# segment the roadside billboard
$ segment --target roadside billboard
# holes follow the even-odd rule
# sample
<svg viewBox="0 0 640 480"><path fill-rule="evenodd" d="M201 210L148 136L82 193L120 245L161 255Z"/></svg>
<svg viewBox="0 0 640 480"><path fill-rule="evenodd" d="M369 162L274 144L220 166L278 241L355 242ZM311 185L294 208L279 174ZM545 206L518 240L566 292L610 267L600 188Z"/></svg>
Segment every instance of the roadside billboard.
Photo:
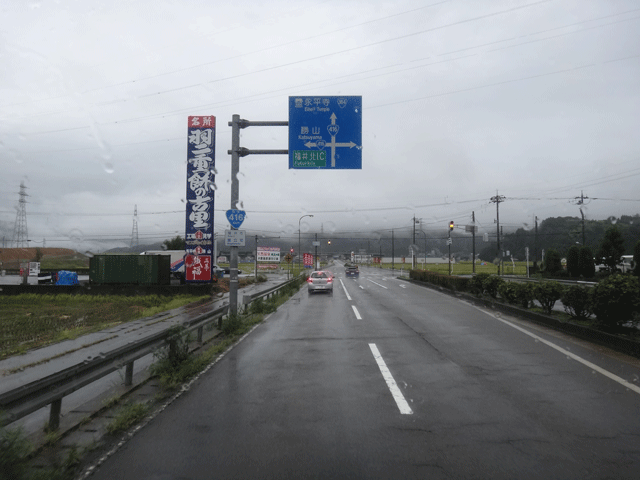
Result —
<svg viewBox="0 0 640 480"><path fill-rule="evenodd" d="M307 267L311 268L313 265L313 255L310 253L304 253L303 257L304 267L307 268Z"/></svg>
<svg viewBox="0 0 640 480"><path fill-rule="evenodd" d="M215 176L214 172L215 164L215 116L188 116L188 123L186 198L185 250L189 260L185 262L185 278L187 282L211 282L212 278L211 273L212 258L214 254L214 186Z"/></svg>
<svg viewBox="0 0 640 480"><path fill-rule="evenodd" d="M257 262L275 262L280 263L280 247L257 247Z"/></svg>

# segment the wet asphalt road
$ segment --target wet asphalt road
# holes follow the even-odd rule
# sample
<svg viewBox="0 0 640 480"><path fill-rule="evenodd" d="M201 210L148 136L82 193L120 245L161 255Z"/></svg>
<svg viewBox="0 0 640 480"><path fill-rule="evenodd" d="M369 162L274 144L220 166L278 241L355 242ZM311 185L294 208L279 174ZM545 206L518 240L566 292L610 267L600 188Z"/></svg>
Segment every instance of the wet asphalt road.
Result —
<svg viewBox="0 0 640 480"><path fill-rule="evenodd" d="M499 479L537 479L638 478L640 467L640 362L507 317L499 318L449 296L398 280L377 270L362 269L359 279L347 279L338 267L334 295L308 295L304 289L226 355L185 393L142 429L93 474L94 479L331 478Z"/></svg>

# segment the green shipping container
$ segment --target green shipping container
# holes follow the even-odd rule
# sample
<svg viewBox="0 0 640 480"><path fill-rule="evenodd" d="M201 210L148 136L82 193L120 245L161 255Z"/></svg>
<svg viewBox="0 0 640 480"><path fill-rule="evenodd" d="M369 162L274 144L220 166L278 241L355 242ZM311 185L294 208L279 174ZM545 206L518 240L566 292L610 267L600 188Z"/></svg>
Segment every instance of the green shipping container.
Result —
<svg viewBox="0 0 640 480"><path fill-rule="evenodd" d="M96 284L124 284L147 285L170 285L170 265L171 259L170 255L157 255L117 254L115 255L95 255L90 260L90 282Z"/></svg>

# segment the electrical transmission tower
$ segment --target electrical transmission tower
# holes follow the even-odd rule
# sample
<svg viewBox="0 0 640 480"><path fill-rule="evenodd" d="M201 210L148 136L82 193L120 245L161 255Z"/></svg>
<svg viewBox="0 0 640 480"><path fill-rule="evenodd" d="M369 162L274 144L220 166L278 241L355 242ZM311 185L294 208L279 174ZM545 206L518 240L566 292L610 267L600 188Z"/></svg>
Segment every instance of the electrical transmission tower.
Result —
<svg viewBox="0 0 640 480"><path fill-rule="evenodd" d="M28 245L27 219L26 214L26 198L29 194L26 194L26 186L21 181L19 197L19 202L14 227L13 238L14 248L26 248Z"/></svg>
<svg viewBox="0 0 640 480"><path fill-rule="evenodd" d="M138 229L137 218L137 205L135 205L134 210L133 226L132 231L131 241L130 248L137 247L139 243Z"/></svg>

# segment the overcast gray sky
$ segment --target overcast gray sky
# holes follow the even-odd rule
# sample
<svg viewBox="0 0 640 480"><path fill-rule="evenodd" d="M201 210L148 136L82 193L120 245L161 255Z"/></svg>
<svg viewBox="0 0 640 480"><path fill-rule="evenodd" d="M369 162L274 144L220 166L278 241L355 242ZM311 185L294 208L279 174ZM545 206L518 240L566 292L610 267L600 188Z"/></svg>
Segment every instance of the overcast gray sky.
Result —
<svg viewBox="0 0 640 480"><path fill-rule="evenodd" d="M299 217L305 214L302 231L354 235L410 227L412 216L423 219L425 228L446 230L449 221L466 224L475 210L480 232L495 232L496 205L489 201L497 192L507 198L500 205L500 220L507 228L533 224L533 217L581 216L575 198L584 190L588 220L640 213L640 3L636 0L605 0L295 1L40 1L4 0L0 5L0 232L10 247L21 180L28 187L28 231L31 244L95 250L130 244L134 208L137 204L140 244L184 234L187 115L214 115L217 119L216 232L229 228L224 213L230 206L230 121L234 113L248 120L288 120L288 96L362 95L362 170L289 170L287 156L250 156L240 159L240 198L248 216L242 227L251 233L297 236ZM254 127L242 130L241 145L253 149L287 149L287 127Z"/></svg>

